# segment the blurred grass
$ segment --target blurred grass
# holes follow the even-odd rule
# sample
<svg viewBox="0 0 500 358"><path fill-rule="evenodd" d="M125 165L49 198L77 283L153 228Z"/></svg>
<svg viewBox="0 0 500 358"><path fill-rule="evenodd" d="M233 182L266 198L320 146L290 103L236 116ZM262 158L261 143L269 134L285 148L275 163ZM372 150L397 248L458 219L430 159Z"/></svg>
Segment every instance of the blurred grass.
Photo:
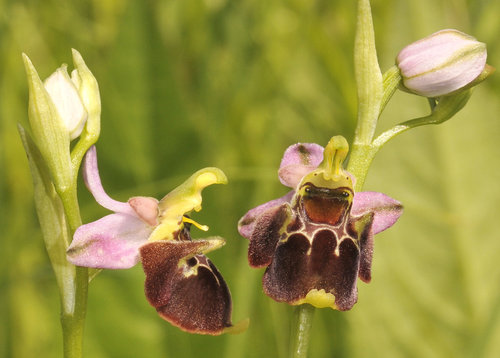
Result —
<svg viewBox="0 0 500 358"><path fill-rule="evenodd" d="M91 284L85 345L86 357L286 357L292 307L273 302L263 294L260 286L261 270L252 270L246 265L246 241L237 235L236 222L249 208L287 192L277 181L276 170L285 147L298 141L325 144L331 135L340 134L352 139L356 106L352 61L352 48L355 13L355 1L274 1L182 0L164 1L6 1L0 3L0 228L0 357L58 357L61 351L57 292L34 214L30 176L15 124L27 122L27 87L20 54L26 52L44 78L63 62L71 63L70 48L78 48L99 81L103 106L102 135L98 144L101 173L107 191L121 201L133 195L162 196L196 170L205 166L218 166L226 172L231 183L205 190L204 210L195 217L210 226L210 234L225 236L228 245L210 255L227 280L234 298L234 321L251 317L250 330L238 336L207 337L188 335L161 321L143 297L143 270L104 271ZM500 283L498 214L500 169L499 75L478 88L467 107L456 118L438 127L417 129L394 140L380 152L369 175L365 189L385 192L405 203L405 214L394 228L376 237L373 282L359 285L360 300L351 312L337 312L325 309L316 311L310 357L497 357L500 353ZM441 28L453 27L472 34L488 44L489 63L499 68L500 1L496 0L376 0L372 1L380 64L386 70L402 46ZM380 129L426 112L425 100L398 92L381 120ZM80 184L83 222L94 220L105 213Z"/></svg>

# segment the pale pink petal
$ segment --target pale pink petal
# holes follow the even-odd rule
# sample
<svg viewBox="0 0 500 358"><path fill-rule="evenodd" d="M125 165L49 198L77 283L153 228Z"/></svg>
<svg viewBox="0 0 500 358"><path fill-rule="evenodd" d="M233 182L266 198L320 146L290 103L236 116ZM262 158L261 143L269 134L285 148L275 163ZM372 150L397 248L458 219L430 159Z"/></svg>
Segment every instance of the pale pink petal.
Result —
<svg viewBox="0 0 500 358"><path fill-rule="evenodd" d="M115 212L127 214L136 216L135 212L128 203L120 202L109 197L103 189L99 174L96 150L95 146L92 146L85 155L83 167L83 175L86 186L99 204L107 209Z"/></svg>
<svg viewBox="0 0 500 358"><path fill-rule="evenodd" d="M148 225L140 219L135 216L120 213L106 216L94 222L80 226L76 231L72 242L67 251L67 260L75 265L95 268L118 269L124 269L132 267L139 261L139 248L146 243L148 238L152 231L152 227Z"/></svg>
<svg viewBox="0 0 500 358"><path fill-rule="evenodd" d="M384 194L377 192L370 192L361 192L355 193L351 214L355 216L359 216L370 212L374 212L374 218L372 226L372 234L376 234L392 226L396 222L403 212L403 207L400 202Z"/></svg>
<svg viewBox="0 0 500 358"><path fill-rule="evenodd" d="M287 148L281 162L279 172L278 172L280 180L282 184L295 189L296 187L304 176L315 169L323 161L323 147L314 143L298 143Z"/></svg>
<svg viewBox="0 0 500 358"><path fill-rule="evenodd" d="M265 203L258 206L248 211L240 220L238 224L238 230L241 235L246 238L250 239L253 231L254 231L256 219L265 212L273 208L277 207L286 202L290 202L294 195L295 191L291 191L282 197Z"/></svg>

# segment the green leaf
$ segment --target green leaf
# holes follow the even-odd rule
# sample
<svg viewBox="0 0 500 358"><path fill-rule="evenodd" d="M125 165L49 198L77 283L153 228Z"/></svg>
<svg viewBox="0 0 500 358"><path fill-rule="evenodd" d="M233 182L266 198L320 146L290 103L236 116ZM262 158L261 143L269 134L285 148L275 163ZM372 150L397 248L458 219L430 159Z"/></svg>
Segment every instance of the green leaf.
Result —
<svg viewBox="0 0 500 358"><path fill-rule="evenodd" d="M69 233L65 217L62 203L56 192L50 176L49 171L38 149L28 134L20 124L18 128L28 159L33 181L35 205L47 251L52 267L54 271L59 289L62 302L62 308L64 313L72 313L74 308L72 307L74 300L66 296L71 296L74 291L73 284L75 280L75 266L69 263L66 258L66 250L68 246L69 238Z"/></svg>

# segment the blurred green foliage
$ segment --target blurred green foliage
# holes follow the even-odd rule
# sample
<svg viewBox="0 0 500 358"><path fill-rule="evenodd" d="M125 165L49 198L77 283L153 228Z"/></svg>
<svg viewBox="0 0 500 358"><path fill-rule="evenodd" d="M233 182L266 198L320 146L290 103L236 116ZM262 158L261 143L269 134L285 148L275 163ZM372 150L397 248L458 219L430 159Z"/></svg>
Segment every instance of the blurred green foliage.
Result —
<svg viewBox="0 0 500 358"><path fill-rule="evenodd" d="M355 18L355 1L331 0L250 1L240 0L120 0L66 1L0 0L0 303L0 357L56 357L62 354L57 290L35 215L30 174L15 124L27 124L27 86L20 52L26 52L44 78L63 62L71 63L70 47L78 49L99 81L103 107L102 134L98 144L101 173L106 190L116 199L125 200L133 194L161 197L195 171L206 166L218 166L228 174L230 184L205 190L203 211L194 217L211 228L208 234L225 236L228 245L210 255L230 285L234 301L234 321L251 317L250 329L241 335L213 337L189 335L160 320L143 296L143 275L140 265L132 270L103 272L91 283L85 341L86 357L286 357L292 307L269 300L262 292L260 281L263 271L250 269L246 262L247 241L238 236L236 222L249 208L287 192L275 174L285 147L299 141L325 144L332 135L341 134L352 140L356 114L356 92L353 79L352 52ZM500 166L500 80L497 74L478 87L466 108L443 126L416 129L390 142L375 159L365 189L384 192L404 202L406 212L394 228L377 236L372 284L359 284L359 301L351 312L316 310L310 353L310 357L498 357L500 353L500 231L498 227ZM499 68L500 0L372 0L380 64L384 70L391 66L398 51L406 44L442 28L458 28L488 44L489 63ZM384 112L379 129L427 112L425 99L398 92ZM89 222L105 214L80 183L83 222Z"/></svg>

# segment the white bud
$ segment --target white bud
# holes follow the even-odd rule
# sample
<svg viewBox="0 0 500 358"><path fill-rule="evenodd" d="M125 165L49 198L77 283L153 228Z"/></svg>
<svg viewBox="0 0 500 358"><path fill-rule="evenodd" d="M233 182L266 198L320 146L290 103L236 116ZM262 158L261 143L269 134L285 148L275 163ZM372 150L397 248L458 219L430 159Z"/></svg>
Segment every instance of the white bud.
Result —
<svg viewBox="0 0 500 358"><path fill-rule="evenodd" d="M49 77L44 81L44 86L50 97L60 117L67 129L71 140L75 139L80 135L87 119L87 113L81 99L75 84L69 76L67 70L66 65L59 68Z"/></svg>

